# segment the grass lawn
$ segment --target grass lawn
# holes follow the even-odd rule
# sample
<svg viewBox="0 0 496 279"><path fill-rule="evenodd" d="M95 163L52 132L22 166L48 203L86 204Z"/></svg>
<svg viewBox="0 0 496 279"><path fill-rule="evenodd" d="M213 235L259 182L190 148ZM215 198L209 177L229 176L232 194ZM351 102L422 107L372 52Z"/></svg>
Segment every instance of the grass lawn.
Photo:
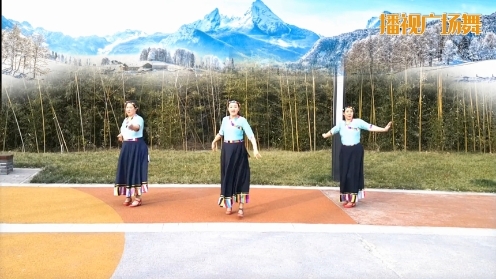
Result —
<svg viewBox="0 0 496 279"><path fill-rule="evenodd" d="M490 154L411 152L383 152L365 151L365 186L369 188L412 189L482 192L496 192L496 154ZM113 183L119 152L117 149L108 151L69 153L62 154L56 153L14 153L14 164L16 168L27 167L44 167L43 171L32 180L33 183ZM331 178L331 153L327 150L311 152L269 151L261 150L262 158L258 160L250 157L251 177L251 184L273 185L340 186ZM220 180L220 151L192 151L150 150L151 161L149 168L149 184L173 183L185 183L218 184Z"/></svg>

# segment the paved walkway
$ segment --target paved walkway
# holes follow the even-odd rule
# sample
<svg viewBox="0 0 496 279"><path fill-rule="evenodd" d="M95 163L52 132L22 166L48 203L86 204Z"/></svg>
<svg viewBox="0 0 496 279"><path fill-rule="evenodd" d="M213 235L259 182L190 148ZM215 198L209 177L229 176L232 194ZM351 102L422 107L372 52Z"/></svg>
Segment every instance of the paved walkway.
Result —
<svg viewBox="0 0 496 279"><path fill-rule="evenodd" d="M253 185L244 218L224 214L224 210L216 205L219 185L150 185L150 192L144 195L143 206L136 208L122 206L122 198L112 196L112 185L100 184L81 185L73 184L36 184L28 183L38 170L14 169L14 173L0 176L0 278L216 278L229 276L240 278L496 278L496 195L490 194L386 190L368 190L366 198L353 209L343 208L338 201L338 189L321 187L294 187Z"/></svg>

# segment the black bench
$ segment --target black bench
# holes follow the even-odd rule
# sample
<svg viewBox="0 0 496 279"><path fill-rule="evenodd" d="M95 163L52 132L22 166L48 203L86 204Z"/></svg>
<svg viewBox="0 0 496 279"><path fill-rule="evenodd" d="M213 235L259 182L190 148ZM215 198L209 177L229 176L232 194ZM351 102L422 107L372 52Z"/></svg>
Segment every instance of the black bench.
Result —
<svg viewBox="0 0 496 279"><path fill-rule="evenodd" d="M0 154L0 175L6 175L12 172L13 172L13 159L14 155L10 155Z"/></svg>

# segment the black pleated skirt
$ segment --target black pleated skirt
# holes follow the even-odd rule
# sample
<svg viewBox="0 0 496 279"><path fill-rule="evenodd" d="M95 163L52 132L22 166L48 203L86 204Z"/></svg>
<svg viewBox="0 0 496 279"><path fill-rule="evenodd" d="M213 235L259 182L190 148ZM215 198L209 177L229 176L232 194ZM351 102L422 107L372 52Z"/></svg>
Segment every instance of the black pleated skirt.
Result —
<svg viewBox="0 0 496 279"><path fill-rule="evenodd" d="M248 153L243 142L235 143L224 143L222 144L221 155L221 193L218 202L219 206L229 208L236 202L245 203L249 203L250 173L250 169L248 159Z"/></svg>
<svg viewBox="0 0 496 279"><path fill-rule="evenodd" d="M342 145L339 156L340 178L340 201L348 201L355 202L359 199L364 198L364 174L363 170L364 154L364 147L359 143L352 146L348 146Z"/></svg>
<svg viewBox="0 0 496 279"><path fill-rule="evenodd" d="M127 198L136 195L140 195L148 191L148 148L143 138L140 138L136 141L123 141L118 161L116 177L114 191L114 195L126 195Z"/></svg>

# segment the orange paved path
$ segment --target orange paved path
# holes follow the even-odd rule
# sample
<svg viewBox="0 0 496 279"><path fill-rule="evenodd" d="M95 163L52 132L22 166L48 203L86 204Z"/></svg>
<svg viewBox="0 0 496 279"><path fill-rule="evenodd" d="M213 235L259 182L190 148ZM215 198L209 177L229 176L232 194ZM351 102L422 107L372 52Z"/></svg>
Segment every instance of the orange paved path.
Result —
<svg viewBox="0 0 496 279"><path fill-rule="evenodd" d="M217 206L219 189L212 187L196 188L192 187L178 188L151 188L149 193L144 194L142 207L135 208L126 207L121 204L124 198L112 196L112 188L93 188L89 187L69 188L25 187L0 187L0 195L2 199L0 206L0 223L62 223L66 222L93 223L182 223L205 222L236 222L281 223L346 224L409 226L459 227L472 228L496 228L496 195L481 195L469 193L437 193L402 191L367 191L365 199L360 201L356 207L351 209L343 208L338 201L338 190L272 188L252 188L250 194L251 201L246 206L244 219L239 220L235 214L228 216L224 214L224 209Z"/></svg>

